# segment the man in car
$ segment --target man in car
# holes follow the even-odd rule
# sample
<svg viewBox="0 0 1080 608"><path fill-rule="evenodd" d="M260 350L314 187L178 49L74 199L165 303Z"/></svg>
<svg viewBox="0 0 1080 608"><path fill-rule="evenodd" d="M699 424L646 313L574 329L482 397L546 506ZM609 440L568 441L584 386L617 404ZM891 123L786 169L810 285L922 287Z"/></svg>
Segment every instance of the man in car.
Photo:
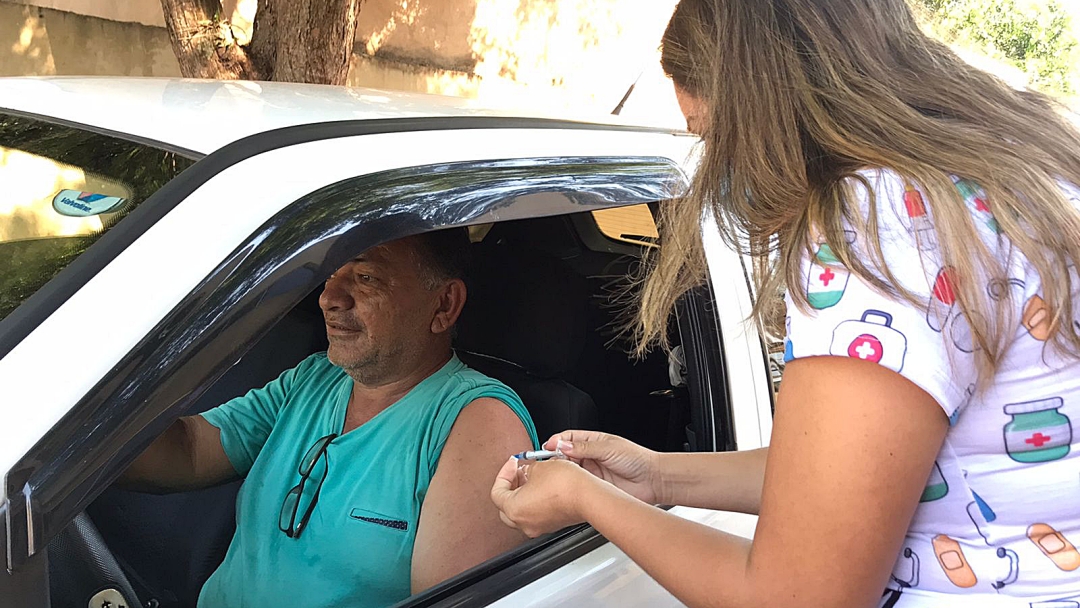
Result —
<svg viewBox="0 0 1080 608"><path fill-rule="evenodd" d="M329 344L328 352L311 356L270 383L203 414L179 419L137 459L120 481L127 487L156 492L185 491L246 477L237 499L237 528L223 563L202 587L199 608L287 605L294 607L387 606L514 547L525 538L501 524L487 487L509 455L538 446L535 430L526 409L510 388L465 366L451 351L452 329L467 298L462 273L468 241L462 231L445 231L394 241L365 251L329 277L320 298Z"/></svg>

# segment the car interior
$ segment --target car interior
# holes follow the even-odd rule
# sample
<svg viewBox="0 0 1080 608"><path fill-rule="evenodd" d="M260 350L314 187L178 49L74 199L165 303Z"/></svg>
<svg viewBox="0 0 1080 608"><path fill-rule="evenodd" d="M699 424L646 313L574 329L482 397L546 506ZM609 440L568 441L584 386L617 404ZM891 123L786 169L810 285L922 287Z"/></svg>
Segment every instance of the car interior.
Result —
<svg viewBox="0 0 1080 608"><path fill-rule="evenodd" d="M469 365L506 383L522 397L534 420L541 440L567 428L589 428L620 434L650 448L667 451L686 451L691 405L683 365L659 350L638 361L628 355L629 343L616 332L622 309L615 304L645 247L655 246L655 225L647 206L505 222L469 228L474 257L467 281L469 298L457 327L454 350ZM208 489L162 496L109 488L87 508L83 528L73 524L50 546L53 557L90 545L89 555L75 556L106 568L117 566L125 573L135 594L146 604L152 598L161 608L195 605L200 588L223 558L234 531L234 503L240 481ZM299 303L217 382L204 393L189 414L204 411L262 385L327 345L317 289ZM54 567L50 577L54 606L85 605L87 582Z"/></svg>

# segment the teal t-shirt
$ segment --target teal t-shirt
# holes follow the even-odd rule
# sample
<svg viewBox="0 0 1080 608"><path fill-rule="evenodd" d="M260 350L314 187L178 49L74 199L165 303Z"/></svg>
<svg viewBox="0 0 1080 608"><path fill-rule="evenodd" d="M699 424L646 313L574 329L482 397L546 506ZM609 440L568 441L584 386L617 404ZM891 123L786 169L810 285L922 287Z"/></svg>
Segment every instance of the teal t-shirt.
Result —
<svg viewBox="0 0 1080 608"><path fill-rule="evenodd" d="M199 608L243 608L288 604L292 608L346 606L351 608L386 607L410 596L412 551L421 508L446 439L460 411L477 398L492 397L508 405L524 423L534 445L538 446L535 428L520 398L507 386L465 366L456 356L399 400L366 423L332 441L312 473L300 502L301 514L315 493L318 479L324 478L315 509L298 538L290 538L278 528L283 498L299 481L299 461L320 437L341 432L352 387L351 378L321 353L311 356L269 384L203 414L204 419L221 430L222 445L235 470L246 478L236 500L237 529L223 562L203 586L198 603Z"/></svg>

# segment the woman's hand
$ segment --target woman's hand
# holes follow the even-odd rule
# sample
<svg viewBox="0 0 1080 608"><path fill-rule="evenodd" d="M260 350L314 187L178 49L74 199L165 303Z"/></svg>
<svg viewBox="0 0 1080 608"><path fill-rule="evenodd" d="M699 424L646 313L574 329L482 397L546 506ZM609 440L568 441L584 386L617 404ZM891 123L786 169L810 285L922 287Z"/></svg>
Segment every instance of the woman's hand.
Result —
<svg viewBox="0 0 1080 608"><path fill-rule="evenodd" d="M594 475L612 484L638 499L649 504L655 504L663 500L660 466L660 454L621 437L600 432L573 430L556 434L544 444L544 448L550 450L558 449L571 460Z"/></svg>
<svg viewBox="0 0 1080 608"><path fill-rule="evenodd" d="M511 457L500 471L491 492L491 499L500 511L500 516L504 523L523 532L531 538L584 521L583 507L602 483L574 463L563 460L554 460L543 462L521 461Z"/></svg>

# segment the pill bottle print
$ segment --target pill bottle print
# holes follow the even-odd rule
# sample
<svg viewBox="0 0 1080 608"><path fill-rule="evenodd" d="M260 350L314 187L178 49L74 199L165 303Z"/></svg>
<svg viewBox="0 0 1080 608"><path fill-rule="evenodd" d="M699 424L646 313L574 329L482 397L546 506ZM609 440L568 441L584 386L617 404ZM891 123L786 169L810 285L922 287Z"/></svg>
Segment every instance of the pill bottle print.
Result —
<svg viewBox="0 0 1080 608"><path fill-rule="evenodd" d="M961 179L955 182L955 184L964 199L974 207L975 214L994 234L1001 234L1000 226L993 215L985 194L977 185L969 180Z"/></svg>
<svg viewBox="0 0 1080 608"><path fill-rule="evenodd" d="M1058 568L1064 571L1073 571L1080 567L1080 554L1075 547L1066 537L1049 525L1044 523L1036 523L1028 527L1027 536L1040 550L1046 556L1051 559Z"/></svg>
<svg viewBox="0 0 1080 608"><path fill-rule="evenodd" d="M937 247L936 237L932 223L927 212L922 194L909 183L905 183L904 203L906 212L910 222L910 229L916 239L920 250L929 250Z"/></svg>
<svg viewBox="0 0 1080 608"><path fill-rule="evenodd" d="M919 502L922 503L935 501L940 499L947 495L949 487L942 474L939 464L935 461L929 479Z"/></svg>
<svg viewBox="0 0 1080 608"><path fill-rule="evenodd" d="M818 310L826 309L836 305L842 299L849 281L850 274L846 269L839 265L839 261L827 243L820 245L814 256L810 269L807 281L807 299L811 307Z"/></svg>
<svg viewBox="0 0 1080 608"><path fill-rule="evenodd" d="M1004 407L1004 413L1013 419L1004 426L1004 440L1007 453L1014 461L1026 463L1039 463L1061 459L1069 453L1072 440L1072 430L1070 418L1058 411L1063 405L1063 401L1059 396L1045 399L1020 403L1009 404Z"/></svg>
<svg viewBox="0 0 1080 608"><path fill-rule="evenodd" d="M955 185L965 200L971 199L979 195L981 191L975 183L969 180L963 178L955 180Z"/></svg>
<svg viewBox="0 0 1080 608"><path fill-rule="evenodd" d="M934 331L941 332L956 310L957 299L954 279L950 268L946 267L940 270L935 279L928 305L927 316L927 322Z"/></svg>
<svg viewBox="0 0 1080 608"><path fill-rule="evenodd" d="M948 579L955 585L962 588L971 588L977 583L977 578L966 558L959 543L947 535L937 535L932 540L932 545L939 563Z"/></svg>

